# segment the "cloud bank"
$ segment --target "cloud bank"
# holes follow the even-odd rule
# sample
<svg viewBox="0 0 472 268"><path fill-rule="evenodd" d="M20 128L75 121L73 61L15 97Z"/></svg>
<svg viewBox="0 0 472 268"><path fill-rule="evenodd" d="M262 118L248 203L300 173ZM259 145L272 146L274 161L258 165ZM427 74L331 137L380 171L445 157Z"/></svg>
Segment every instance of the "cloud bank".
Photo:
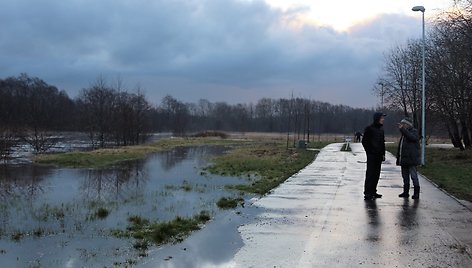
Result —
<svg viewBox="0 0 472 268"><path fill-rule="evenodd" d="M139 83L153 102L157 102L168 93L179 99L191 102L204 98L214 101L239 102L251 102L263 97L289 97L292 92L297 96L361 107L373 107L379 102L370 92L382 67L383 53L396 44L418 34L419 24L415 19L401 15L384 15L355 26L347 32L337 32L331 28L295 23L296 14L305 9L283 11L272 7L262 1L217 0L103 0L99 1L85 0L44 1L5 0L0 11L0 78L25 72L32 76L37 76L75 96L79 90L88 86L97 76L102 75L112 80L119 75L130 88Z"/></svg>

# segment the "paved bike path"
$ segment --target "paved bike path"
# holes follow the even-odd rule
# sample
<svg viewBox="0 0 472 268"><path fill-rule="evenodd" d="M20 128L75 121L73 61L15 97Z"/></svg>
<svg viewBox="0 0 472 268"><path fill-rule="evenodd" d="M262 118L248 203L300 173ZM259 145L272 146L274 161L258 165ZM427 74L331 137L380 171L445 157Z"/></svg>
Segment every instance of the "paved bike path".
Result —
<svg viewBox="0 0 472 268"><path fill-rule="evenodd" d="M257 200L253 205L264 211L254 217L249 223L238 228L244 244L231 261L221 266L232 267L472 267L471 249L472 245L472 211L461 204L420 176L421 192L420 200L402 199L397 196L402 190L402 181L399 168L395 164L395 158L389 154L383 165L378 190L384 197L373 201L363 201L363 188L366 156L362 146L357 143L352 144L352 152L340 152L341 143L330 145L321 150L315 161L288 180L269 195Z"/></svg>

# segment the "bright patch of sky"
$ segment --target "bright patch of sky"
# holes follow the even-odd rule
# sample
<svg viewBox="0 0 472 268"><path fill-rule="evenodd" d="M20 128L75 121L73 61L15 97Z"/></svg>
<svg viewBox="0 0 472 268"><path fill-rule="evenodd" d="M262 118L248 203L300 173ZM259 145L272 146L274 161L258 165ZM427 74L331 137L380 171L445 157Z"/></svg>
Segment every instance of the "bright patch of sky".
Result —
<svg viewBox="0 0 472 268"><path fill-rule="evenodd" d="M322 0L265 0L269 5L286 10L296 10L300 11L297 17L301 23L312 24L312 25L332 27L338 31L347 31L351 27L364 22L372 20L384 14L401 14L409 16L414 16L419 14L414 14L411 9L413 6L422 5L426 8L426 17L435 15L439 12L442 12L450 6L451 1L445 0L414 1L408 0L328 0L330 1Z"/></svg>

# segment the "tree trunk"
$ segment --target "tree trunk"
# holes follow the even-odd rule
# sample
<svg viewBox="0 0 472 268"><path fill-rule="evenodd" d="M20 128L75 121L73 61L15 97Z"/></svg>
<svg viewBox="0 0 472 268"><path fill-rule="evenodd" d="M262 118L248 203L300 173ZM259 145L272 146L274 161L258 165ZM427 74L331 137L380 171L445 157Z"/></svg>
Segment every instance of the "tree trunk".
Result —
<svg viewBox="0 0 472 268"><path fill-rule="evenodd" d="M446 124L447 129L452 142L455 148L460 148L461 151L465 149L463 144L462 143L461 138L459 133L459 129L456 122L453 120L448 120L451 122L448 124Z"/></svg>
<svg viewBox="0 0 472 268"><path fill-rule="evenodd" d="M465 120L460 119L461 129L461 133L465 148L466 149L471 149L472 147L471 143L471 139L469 133L468 127L465 121Z"/></svg>

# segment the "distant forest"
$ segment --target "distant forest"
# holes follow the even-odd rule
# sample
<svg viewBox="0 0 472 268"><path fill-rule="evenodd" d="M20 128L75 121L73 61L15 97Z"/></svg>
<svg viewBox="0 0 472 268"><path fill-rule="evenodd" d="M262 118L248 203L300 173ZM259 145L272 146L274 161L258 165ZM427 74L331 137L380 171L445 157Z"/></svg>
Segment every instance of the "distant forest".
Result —
<svg viewBox="0 0 472 268"><path fill-rule="evenodd" d="M141 143L149 133L162 132L172 132L177 135L182 135L207 130L245 132L267 132L292 133L299 139L309 140L321 133L338 133L350 136L357 131L362 131L372 120L373 109L363 109L300 98L275 99L263 98L254 103L236 104L229 104L225 102L213 102L203 99L195 103L185 103L176 99L169 95L164 97L160 103L151 103L139 88L127 90L119 79L109 84L100 76L87 88L83 89L75 99L71 99L66 92L38 78L22 74L17 77L9 77L0 81L0 130L1 140L13 142L19 138L29 142L37 152L47 149L47 138L52 132L71 131L78 131L87 133L94 147L104 147L108 145L128 145ZM386 134L398 134L393 124L400 119L401 113L390 111L388 122L392 122L386 126Z"/></svg>

